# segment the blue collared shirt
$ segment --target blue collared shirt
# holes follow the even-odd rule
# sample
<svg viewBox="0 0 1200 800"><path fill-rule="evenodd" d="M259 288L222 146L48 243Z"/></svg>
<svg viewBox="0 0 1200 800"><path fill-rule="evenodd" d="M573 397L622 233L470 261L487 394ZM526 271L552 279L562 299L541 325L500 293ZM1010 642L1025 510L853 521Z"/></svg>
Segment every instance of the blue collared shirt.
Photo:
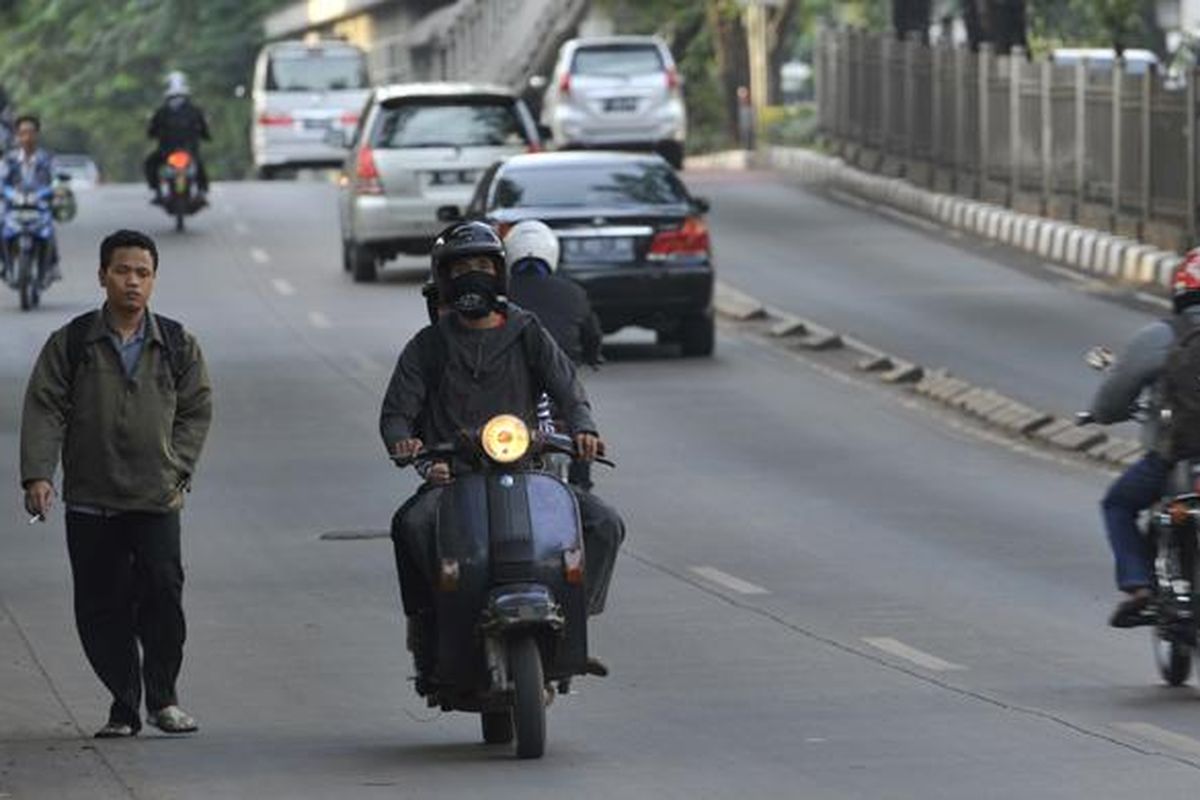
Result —
<svg viewBox="0 0 1200 800"><path fill-rule="evenodd" d="M123 342L119 333L113 329L106 309L105 313L105 321L109 337L120 358L126 379L132 379L141 355L144 349L148 330L148 311L144 313L138 331L128 340Z"/></svg>

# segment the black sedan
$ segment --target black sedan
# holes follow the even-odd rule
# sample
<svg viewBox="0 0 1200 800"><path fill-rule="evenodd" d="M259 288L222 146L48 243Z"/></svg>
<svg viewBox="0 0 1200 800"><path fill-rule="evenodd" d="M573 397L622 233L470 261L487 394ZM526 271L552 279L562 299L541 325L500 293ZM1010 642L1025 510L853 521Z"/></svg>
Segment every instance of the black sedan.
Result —
<svg viewBox="0 0 1200 800"><path fill-rule="evenodd" d="M482 176L465 217L486 220L504 234L511 225L526 219L540 219L556 231L562 246L560 273L579 282L586 290L606 334L630 325L656 330L660 343L679 343L685 356L710 356L714 347L713 291L714 275L708 228L702 216L708 211L708 202L691 196L671 167L660 156L599 152L567 152L516 156L489 168ZM445 207L439 215L448 220L459 210Z"/></svg>

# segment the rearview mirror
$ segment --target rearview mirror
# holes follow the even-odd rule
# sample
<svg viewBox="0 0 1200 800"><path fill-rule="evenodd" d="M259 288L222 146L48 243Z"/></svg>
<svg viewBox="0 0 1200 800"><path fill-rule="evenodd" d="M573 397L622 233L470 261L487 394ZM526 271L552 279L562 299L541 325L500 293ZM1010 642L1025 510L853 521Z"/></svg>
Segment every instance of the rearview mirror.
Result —
<svg viewBox="0 0 1200 800"><path fill-rule="evenodd" d="M693 197L691 201L692 206L696 213L705 214L709 212L711 206L710 202L707 198L699 197Z"/></svg>
<svg viewBox="0 0 1200 800"><path fill-rule="evenodd" d="M455 205L446 205L438 208L436 214L437 220L446 224L462 221L463 217L461 209Z"/></svg>
<svg viewBox="0 0 1200 800"><path fill-rule="evenodd" d="M1116 356L1111 350L1103 346L1096 346L1089 349L1084 356L1085 363L1094 370L1101 371L1109 369L1116 362Z"/></svg>
<svg viewBox="0 0 1200 800"><path fill-rule="evenodd" d="M326 131L323 138L325 143L330 146L343 149L348 148L349 144L345 130L338 128L331 128Z"/></svg>

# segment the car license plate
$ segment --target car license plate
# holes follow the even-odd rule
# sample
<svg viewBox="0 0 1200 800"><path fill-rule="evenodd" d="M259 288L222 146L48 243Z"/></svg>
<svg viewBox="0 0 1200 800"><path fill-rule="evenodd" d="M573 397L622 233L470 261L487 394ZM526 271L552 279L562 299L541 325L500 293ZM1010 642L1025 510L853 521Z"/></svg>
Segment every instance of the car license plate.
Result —
<svg viewBox="0 0 1200 800"><path fill-rule="evenodd" d="M478 176L477 172L469 170L443 170L430 172L429 185L438 186L451 186L474 185Z"/></svg>
<svg viewBox="0 0 1200 800"><path fill-rule="evenodd" d="M637 97L619 97L605 99L603 105L604 112L632 112L637 110L638 102Z"/></svg>
<svg viewBox="0 0 1200 800"><path fill-rule="evenodd" d="M579 263L626 263L634 261L634 239L630 237L584 237L580 238L566 238L562 240L564 258L569 261Z"/></svg>
<svg viewBox="0 0 1200 800"><path fill-rule="evenodd" d="M332 127L332 120L328 119L310 119L304 119L304 128L307 130L326 130Z"/></svg>

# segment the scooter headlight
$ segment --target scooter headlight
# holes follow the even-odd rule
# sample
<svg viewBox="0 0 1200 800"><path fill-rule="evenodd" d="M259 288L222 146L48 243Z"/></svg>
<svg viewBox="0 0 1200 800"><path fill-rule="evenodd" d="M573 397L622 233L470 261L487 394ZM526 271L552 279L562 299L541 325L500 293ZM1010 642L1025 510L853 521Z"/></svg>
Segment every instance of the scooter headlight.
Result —
<svg viewBox="0 0 1200 800"><path fill-rule="evenodd" d="M506 414L494 417L487 422L481 434L482 446L488 457L501 464L513 463L524 457L530 447L530 433L524 422L516 416Z"/></svg>

